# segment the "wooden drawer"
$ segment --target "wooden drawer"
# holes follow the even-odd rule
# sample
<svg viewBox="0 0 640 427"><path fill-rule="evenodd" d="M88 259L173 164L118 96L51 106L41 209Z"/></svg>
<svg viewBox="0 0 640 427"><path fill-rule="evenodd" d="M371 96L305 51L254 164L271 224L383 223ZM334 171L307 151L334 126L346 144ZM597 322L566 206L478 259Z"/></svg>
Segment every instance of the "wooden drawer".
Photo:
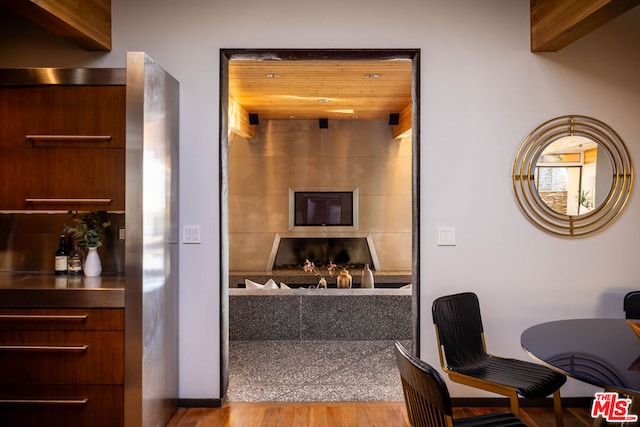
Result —
<svg viewBox="0 0 640 427"><path fill-rule="evenodd" d="M0 147L24 148L31 146L39 146L77 148L85 147L98 148L124 148L126 130L126 86L73 86L51 85L49 86L5 87L0 88L0 117L3 117L3 125L0 129ZM43 137L45 138L30 138L29 136ZM70 136L70 138L58 138L61 136Z"/></svg>
<svg viewBox="0 0 640 427"><path fill-rule="evenodd" d="M124 331L21 331L1 330L0 335L0 384L124 384Z"/></svg>
<svg viewBox="0 0 640 427"><path fill-rule="evenodd" d="M122 211L125 207L125 149L91 149L32 148L28 149L4 149L0 158L0 209L11 210L37 209L54 210L97 210Z"/></svg>
<svg viewBox="0 0 640 427"><path fill-rule="evenodd" d="M124 331L124 309L0 309L0 331L6 330L59 331Z"/></svg>
<svg viewBox="0 0 640 427"><path fill-rule="evenodd" d="M59 427L121 427L124 423L124 397L123 386L22 386L18 385L0 386L0 424L15 427L31 427L36 426Z"/></svg>

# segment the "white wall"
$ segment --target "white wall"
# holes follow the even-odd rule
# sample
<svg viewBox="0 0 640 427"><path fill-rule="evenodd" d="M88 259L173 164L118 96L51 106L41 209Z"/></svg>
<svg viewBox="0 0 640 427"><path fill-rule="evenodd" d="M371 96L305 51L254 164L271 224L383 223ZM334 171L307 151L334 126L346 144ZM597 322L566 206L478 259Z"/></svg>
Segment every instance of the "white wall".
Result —
<svg viewBox="0 0 640 427"><path fill-rule="evenodd" d="M367 2L275 0L264 2L245 0L194 0L179 2L171 0L113 0L113 50L109 53L85 52L13 15L0 16L0 66L125 66L125 51L146 51L181 82L181 223L202 225L202 245L181 245L180 342L180 393L183 398L219 398L218 296L219 292L218 208L219 56L220 48L421 48L422 57L421 80L421 179L422 357L438 366L430 315L431 300L440 295L470 289L480 294L489 350L526 359L519 343L520 333L530 325L552 319L600 316L621 317L622 294L638 285L637 243L640 239L638 185L634 190L626 211L611 227L592 237L571 241L547 235L528 223L517 207L511 186L511 170L514 156L522 139L542 122L559 115L584 114L604 120L620 133L635 160L640 159L640 48L640 9L631 11L557 53L533 54L529 51L529 0L371 0ZM437 225L457 226L457 247L436 247ZM591 395L592 388L572 381L564 388L563 395ZM467 387L451 385L454 396L475 396L482 393Z"/></svg>

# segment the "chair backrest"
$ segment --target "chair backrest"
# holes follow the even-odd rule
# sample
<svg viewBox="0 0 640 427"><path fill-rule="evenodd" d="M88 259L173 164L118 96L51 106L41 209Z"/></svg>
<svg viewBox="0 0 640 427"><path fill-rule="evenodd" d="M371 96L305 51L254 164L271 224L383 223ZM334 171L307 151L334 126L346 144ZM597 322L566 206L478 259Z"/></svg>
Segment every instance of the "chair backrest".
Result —
<svg viewBox="0 0 640 427"><path fill-rule="evenodd" d="M416 427L443 427L453 425L451 401L449 393L445 383L441 376L433 367L409 353L407 349L396 341L395 350L397 366L400 373L407 412L411 424Z"/></svg>
<svg viewBox="0 0 640 427"><path fill-rule="evenodd" d="M446 360L446 367L452 370L459 368L476 366L486 360L488 356L485 348L482 322L478 298L475 293L469 292L439 297L433 302L432 309L433 321L437 331L439 344Z"/></svg>
<svg viewBox="0 0 640 427"><path fill-rule="evenodd" d="M626 294L623 301L623 306L625 314L625 319L640 319L640 291L631 291Z"/></svg>

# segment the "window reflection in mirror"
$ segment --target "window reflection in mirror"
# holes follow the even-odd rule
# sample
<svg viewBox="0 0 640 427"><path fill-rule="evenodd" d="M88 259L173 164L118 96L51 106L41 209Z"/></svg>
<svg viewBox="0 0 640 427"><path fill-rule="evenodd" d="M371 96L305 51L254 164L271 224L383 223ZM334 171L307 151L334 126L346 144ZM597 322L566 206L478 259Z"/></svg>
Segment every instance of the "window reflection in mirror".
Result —
<svg viewBox="0 0 640 427"><path fill-rule="evenodd" d="M605 149L598 150L598 143L591 139L581 136L565 136L548 144L538 158L535 170L535 185L539 196L543 203L557 213L573 216L586 214L601 205L609 195L612 185L612 163Z"/></svg>

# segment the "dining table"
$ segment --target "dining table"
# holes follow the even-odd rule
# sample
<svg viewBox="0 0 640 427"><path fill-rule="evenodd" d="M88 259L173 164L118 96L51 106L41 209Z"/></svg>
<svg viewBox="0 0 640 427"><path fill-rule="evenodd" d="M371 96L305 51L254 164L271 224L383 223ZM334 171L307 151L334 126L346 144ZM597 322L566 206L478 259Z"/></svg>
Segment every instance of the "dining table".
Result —
<svg viewBox="0 0 640 427"><path fill-rule="evenodd" d="M569 377L601 388L607 392L615 392L633 399L636 404L640 395L640 340L625 319L615 318L586 318L549 321L529 327L521 335L521 347L535 360ZM632 408L636 410L635 403Z"/></svg>

